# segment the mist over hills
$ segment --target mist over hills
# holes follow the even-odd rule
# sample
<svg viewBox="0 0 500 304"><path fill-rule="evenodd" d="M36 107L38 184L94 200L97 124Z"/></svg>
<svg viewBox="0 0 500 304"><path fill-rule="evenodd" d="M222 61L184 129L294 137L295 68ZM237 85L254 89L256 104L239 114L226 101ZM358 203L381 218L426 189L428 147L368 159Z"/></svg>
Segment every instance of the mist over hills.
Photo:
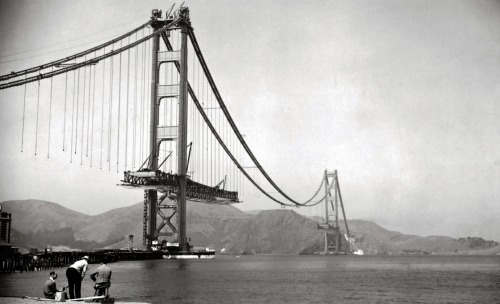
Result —
<svg viewBox="0 0 500 304"><path fill-rule="evenodd" d="M289 210L267 210L256 212L244 212L233 206L213 205L189 202L187 206L188 235L192 245L213 247L218 251L224 248L227 253L234 254L250 253L259 254L306 254L323 250L324 232L317 229L317 218L308 218ZM74 249L91 250L97 248L122 248L128 246L128 235L134 234L134 247L142 247L142 225L143 203L115 209L93 216L74 211L55 203L37 200L2 201L3 210L12 214L12 245L23 249L52 247L56 250L67 250ZM486 241L481 238L467 238L455 239L444 236L433 236L421 237L388 230L372 222L360 220L347 220L351 235L355 238L355 249L362 249L367 254L411 254L424 253L447 254L500 254L500 244L493 241ZM341 230L345 234L345 223L340 222Z"/></svg>

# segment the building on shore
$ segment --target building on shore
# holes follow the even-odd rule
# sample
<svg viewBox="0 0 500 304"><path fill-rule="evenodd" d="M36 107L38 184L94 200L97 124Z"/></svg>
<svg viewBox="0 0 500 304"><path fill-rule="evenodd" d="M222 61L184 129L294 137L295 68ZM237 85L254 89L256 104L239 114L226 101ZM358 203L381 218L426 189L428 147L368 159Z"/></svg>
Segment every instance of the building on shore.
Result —
<svg viewBox="0 0 500 304"><path fill-rule="evenodd" d="M10 243L11 227L11 222L12 218L10 213L4 212L3 213L2 208L0 205L0 240L1 240L7 243Z"/></svg>

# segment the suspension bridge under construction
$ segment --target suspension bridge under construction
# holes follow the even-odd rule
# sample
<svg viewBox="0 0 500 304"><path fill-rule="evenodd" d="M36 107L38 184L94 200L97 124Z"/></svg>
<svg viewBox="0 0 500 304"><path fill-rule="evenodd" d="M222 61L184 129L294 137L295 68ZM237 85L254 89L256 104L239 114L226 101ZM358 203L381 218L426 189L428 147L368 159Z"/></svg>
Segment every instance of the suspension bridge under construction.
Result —
<svg viewBox="0 0 500 304"><path fill-rule="evenodd" d="M273 202L282 206L311 207L324 205L324 218L317 228L325 231L325 252L339 251L342 237L339 225L339 210L344 218L347 244L351 242L337 172L325 170L319 186L309 200L303 202L293 199L282 190L261 165L238 129L218 89L199 46L191 23L188 7L182 7L164 13L156 8L147 22L116 38L84 51L54 61L0 76L0 90L17 90L23 103L20 150L24 151L26 145L34 145L35 155L44 154L48 157L54 149L66 151L70 162L125 173L118 186L142 190L144 194L143 233L143 246L149 250L157 250L161 240L175 246L179 252L189 252L190 246L186 229L186 205L187 201L211 204L231 204L239 202L239 194L248 182ZM27 96L36 96L32 103Z"/></svg>

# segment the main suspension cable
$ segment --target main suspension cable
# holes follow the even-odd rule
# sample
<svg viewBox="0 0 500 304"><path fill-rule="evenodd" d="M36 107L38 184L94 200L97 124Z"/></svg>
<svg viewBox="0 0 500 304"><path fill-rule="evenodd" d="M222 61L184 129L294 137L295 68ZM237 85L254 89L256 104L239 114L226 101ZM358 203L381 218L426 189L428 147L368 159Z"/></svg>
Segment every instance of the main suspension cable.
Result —
<svg viewBox="0 0 500 304"><path fill-rule="evenodd" d="M284 197L288 200L294 203L295 205L304 206L304 204L296 201L292 199L281 190L269 176L260 164L248 146L245 141L234 122L221 97L202 54L198 44L192 28L188 28L188 33L193 47L197 55L201 65L210 84L213 92L216 97L219 104L236 136L237 136L241 144L256 166L269 183Z"/></svg>
<svg viewBox="0 0 500 304"><path fill-rule="evenodd" d="M46 74L41 73L36 76L33 76L23 80L12 81L8 83L0 84L0 90L16 86L22 85L26 83L37 81L41 79L52 77L61 74L74 70L78 69L84 66L91 64L95 64L100 61L107 58L118 54L124 51L134 47L139 44L149 39L154 36L162 33L175 26L182 19L178 18L164 27L141 39L135 42L121 48L117 50L111 50L108 54L104 54L96 58L66 66L56 71L45 73Z"/></svg>
<svg viewBox="0 0 500 304"><path fill-rule="evenodd" d="M126 37L131 35L147 26L151 23L151 20L123 35L119 37L104 43L100 45L84 51L61 59L44 64L39 66L23 70L0 76L0 81L3 81L20 76L25 75L39 71L47 68L56 66L57 65L83 56L106 47L107 46L115 43L116 42L121 40Z"/></svg>
<svg viewBox="0 0 500 304"><path fill-rule="evenodd" d="M280 201L273 197L258 185L250 176L239 163L232 154L219 135L211 123L203 109L203 107L200 103L195 94L190 84L188 82L187 86L188 91L192 99L200 114L214 135L217 139L219 143L226 152L226 153L237 166L240 170L247 178L257 188L269 198L277 203L281 205L290 206L295 206L290 204L284 203ZM172 47L166 35L162 33L162 37L169 51L172 51ZM176 68L180 71L180 66L178 62L175 62Z"/></svg>

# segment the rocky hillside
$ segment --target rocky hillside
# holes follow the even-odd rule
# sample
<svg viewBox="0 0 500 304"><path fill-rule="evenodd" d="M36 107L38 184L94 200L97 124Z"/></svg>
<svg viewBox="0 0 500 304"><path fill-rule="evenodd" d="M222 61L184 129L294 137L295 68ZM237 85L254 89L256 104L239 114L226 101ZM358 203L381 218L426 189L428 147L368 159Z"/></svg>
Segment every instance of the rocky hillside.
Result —
<svg viewBox="0 0 500 304"><path fill-rule="evenodd" d="M260 254L305 254L323 250L324 233L317 229L317 220L308 218L289 210L268 210L251 213L244 212L232 206L223 206L198 203L187 203L187 211L188 233L191 245L212 247L218 250L225 249L226 253L235 254L251 253ZM12 242L14 246L25 248L43 248L47 245L57 248L90 250L96 248L119 248L128 247L128 234L134 234L134 247L142 247L142 221L143 207L142 203L126 207L114 209L101 214L92 216L73 211L54 203L34 200L10 201L0 203L4 211L12 213ZM464 253L485 254L500 254L500 247L498 243L477 238L463 238L458 240L444 236L433 236L423 237L387 230L373 222L358 220L347 221L351 234L355 240L354 249L362 249L368 254ZM345 234L345 224L341 222L341 231Z"/></svg>

